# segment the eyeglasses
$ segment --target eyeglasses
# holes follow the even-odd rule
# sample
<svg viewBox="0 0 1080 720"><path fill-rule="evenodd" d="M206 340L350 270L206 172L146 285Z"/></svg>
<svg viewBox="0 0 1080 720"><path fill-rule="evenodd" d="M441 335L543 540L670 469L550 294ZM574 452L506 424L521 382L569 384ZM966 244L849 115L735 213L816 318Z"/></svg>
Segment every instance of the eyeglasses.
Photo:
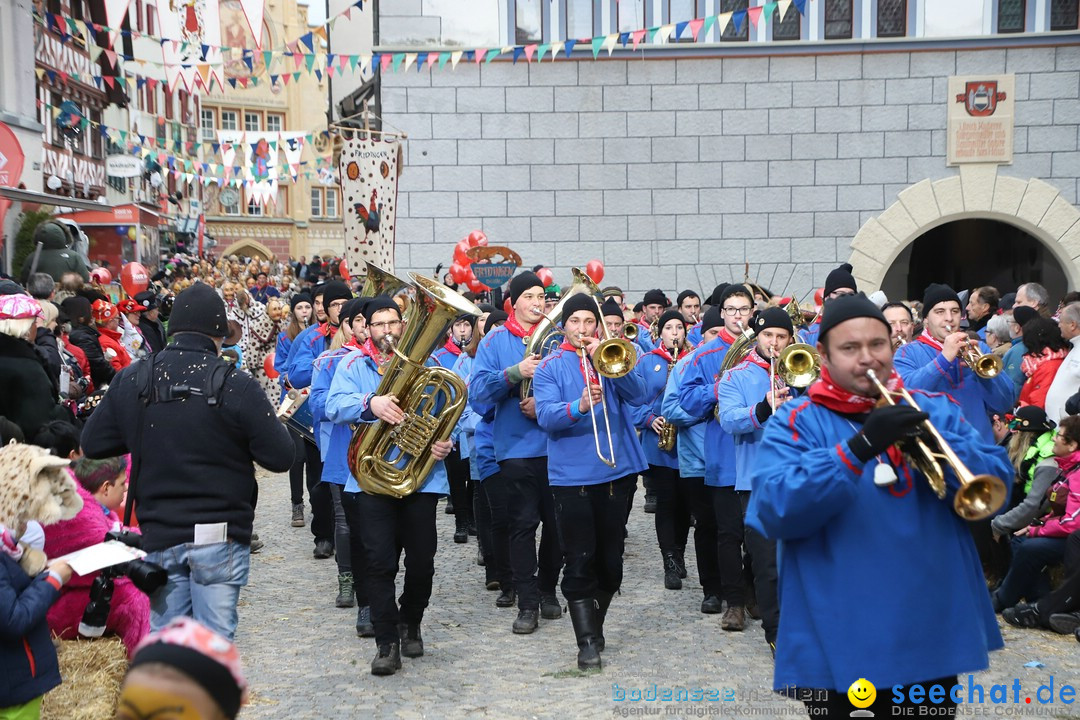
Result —
<svg viewBox="0 0 1080 720"><path fill-rule="evenodd" d="M347 300L337 300L329 304L328 309L332 309L339 308L343 307Z"/></svg>
<svg viewBox="0 0 1080 720"><path fill-rule="evenodd" d="M377 329L384 331L390 328L394 328L398 327L403 323L399 320L394 321L386 321L373 323L369 323L368 328Z"/></svg>
<svg viewBox="0 0 1080 720"><path fill-rule="evenodd" d="M724 312L730 315L748 315L751 311L751 307L723 307Z"/></svg>

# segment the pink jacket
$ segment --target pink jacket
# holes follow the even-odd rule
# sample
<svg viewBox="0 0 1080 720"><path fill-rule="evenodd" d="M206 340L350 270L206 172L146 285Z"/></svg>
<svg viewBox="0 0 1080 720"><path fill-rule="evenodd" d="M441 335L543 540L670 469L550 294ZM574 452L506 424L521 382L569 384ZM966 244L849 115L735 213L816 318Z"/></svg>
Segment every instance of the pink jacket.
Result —
<svg viewBox="0 0 1080 720"><path fill-rule="evenodd" d="M1080 527L1080 466L1080 450L1067 456L1054 458L1063 474L1071 469L1067 477L1068 484L1065 511L1063 515L1048 515L1043 518L1043 524L1030 526L1028 533L1030 537L1048 537L1061 538L1066 537Z"/></svg>

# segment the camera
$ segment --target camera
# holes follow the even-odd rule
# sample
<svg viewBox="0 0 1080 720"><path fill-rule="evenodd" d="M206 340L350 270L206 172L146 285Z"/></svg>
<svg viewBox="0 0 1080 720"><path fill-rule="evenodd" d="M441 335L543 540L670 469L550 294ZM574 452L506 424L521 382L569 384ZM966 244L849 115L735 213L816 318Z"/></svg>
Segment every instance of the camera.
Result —
<svg viewBox="0 0 1080 720"><path fill-rule="evenodd" d="M125 577L129 578L137 589L148 595L165 585L169 576L165 569L158 565L141 559L134 559L130 561L104 568L91 586L90 597L78 629L79 634L84 637L100 637L104 634L108 617L110 612L116 578ZM104 542L117 541L134 548L141 548L142 536L129 530L108 531Z"/></svg>

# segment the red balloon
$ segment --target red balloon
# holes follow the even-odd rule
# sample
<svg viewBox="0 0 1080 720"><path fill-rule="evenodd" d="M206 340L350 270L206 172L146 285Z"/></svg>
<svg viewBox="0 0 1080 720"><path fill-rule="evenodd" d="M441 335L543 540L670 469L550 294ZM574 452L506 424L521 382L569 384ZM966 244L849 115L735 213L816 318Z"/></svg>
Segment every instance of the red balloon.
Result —
<svg viewBox="0 0 1080 720"><path fill-rule="evenodd" d="M95 283L101 285L106 285L112 282L111 275L107 269L103 268L96 268L90 272L91 280Z"/></svg>
<svg viewBox="0 0 1080 720"><path fill-rule="evenodd" d="M604 276L604 266L602 262L594 259L589 261L586 266L585 272L595 283L599 284L602 280Z"/></svg>
<svg viewBox="0 0 1080 720"><path fill-rule="evenodd" d="M449 273L455 283L460 284L467 282L467 272L466 267L455 262L450 266Z"/></svg>
<svg viewBox="0 0 1080 720"><path fill-rule="evenodd" d="M464 266L470 264L471 260L467 254L469 247L467 239L463 239L456 244L453 256L454 262Z"/></svg>
<svg viewBox="0 0 1080 720"><path fill-rule="evenodd" d="M487 244L487 235L480 230L474 230L468 235L466 239L469 247L486 246Z"/></svg>
<svg viewBox="0 0 1080 720"><path fill-rule="evenodd" d="M350 277L348 269L346 260L342 259L338 267L339 273L343 280L348 281L350 280Z"/></svg>
<svg viewBox="0 0 1080 720"><path fill-rule="evenodd" d="M121 284L126 294L131 297L146 290L149 286L149 276L146 268L137 262L130 262L124 265L120 273L120 278Z"/></svg>
<svg viewBox="0 0 1080 720"><path fill-rule="evenodd" d="M545 267L538 270L536 274L545 287L550 286L554 284L554 278L550 269Z"/></svg>
<svg viewBox="0 0 1080 720"><path fill-rule="evenodd" d="M817 306L823 305L824 292L824 288L817 288L814 292L814 301Z"/></svg>
<svg viewBox="0 0 1080 720"><path fill-rule="evenodd" d="M270 352L265 357L263 367L265 374L271 379L277 378L280 374L274 369L275 356L275 352Z"/></svg>
<svg viewBox="0 0 1080 720"><path fill-rule="evenodd" d="M513 308L509 296L507 296L504 301L503 309L507 314L508 316L512 314Z"/></svg>
<svg viewBox="0 0 1080 720"><path fill-rule="evenodd" d="M470 290L475 293L480 293L485 291L489 289L489 288L474 277L468 281L468 286Z"/></svg>

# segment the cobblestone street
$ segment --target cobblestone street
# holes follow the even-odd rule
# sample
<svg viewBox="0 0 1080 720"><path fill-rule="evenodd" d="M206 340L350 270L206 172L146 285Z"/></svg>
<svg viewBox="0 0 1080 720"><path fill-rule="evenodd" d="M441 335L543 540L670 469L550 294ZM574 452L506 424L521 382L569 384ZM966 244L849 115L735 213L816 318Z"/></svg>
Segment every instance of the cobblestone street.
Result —
<svg viewBox="0 0 1080 720"><path fill-rule="evenodd" d="M310 530L289 527L288 481L285 475L263 477L255 526L266 547L252 558L251 582L241 596L238 641L252 689L252 704L242 713L246 718L477 717L520 718L558 718L645 714L692 717L715 715L769 717L805 715L801 706L771 694L772 659L757 621L741 634L720 631L718 615L702 615L692 551L687 553L689 577L681 591L664 590L652 516L641 512L642 494L639 490L629 526L623 592L612 604L605 627L607 643L603 672L585 675L576 669L576 647L569 618L543 621L534 635L515 636L509 630L517 611L494 607L496 593L484 590L484 570L476 564L476 544L454 545L452 519L438 506L439 541L433 597L422 626L427 655L418 659L403 659L403 669L389 679L370 676L368 667L375 652L374 640L355 636L355 610L335 609L336 567L333 560L313 560ZM1033 691L1044 683L1080 685L1080 648L1072 637L1005 627L1006 649L994 654L990 670L974 677L989 692L991 685L1019 679L1034 704L985 705L960 708L969 714L1080 717L1077 705L1038 706ZM615 701L617 693L654 688L734 690L734 702L693 701L673 703ZM911 632L918 632L918 617L911 617ZM1032 660L1044 664L1042 668L1024 667Z"/></svg>

